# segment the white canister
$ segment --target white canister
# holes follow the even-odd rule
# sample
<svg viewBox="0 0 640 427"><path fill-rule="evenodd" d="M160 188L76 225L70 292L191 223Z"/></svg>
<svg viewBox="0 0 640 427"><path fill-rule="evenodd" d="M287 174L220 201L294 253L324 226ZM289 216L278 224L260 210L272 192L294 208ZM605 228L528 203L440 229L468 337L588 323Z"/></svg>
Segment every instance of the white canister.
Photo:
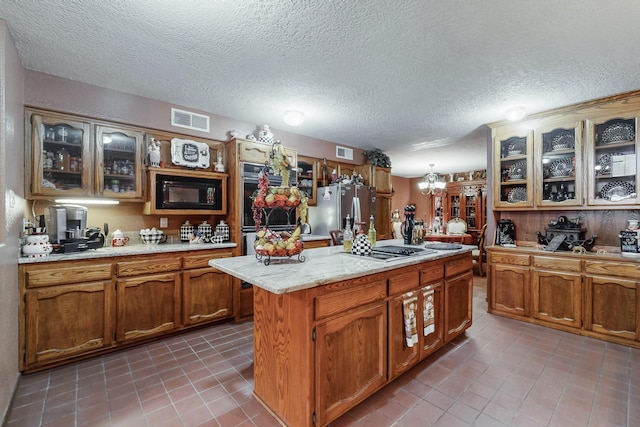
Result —
<svg viewBox="0 0 640 427"><path fill-rule="evenodd" d="M230 232L229 225L224 222L226 221L222 220L221 220L218 225L217 225L215 230L215 234L223 237L223 241L229 241L230 239Z"/></svg>
<svg viewBox="0 0 640 427"><path fill-rule="evenodd" d="M32 258L37 257L46 257L52 252L53 248L49 241L49 235L30 235L26 237L27 243L23 245L22 250L24 255Z"/></svg>
<svg viewBox="0 0 640 427"><path fill-rule="evenodd" d="M191 223L187 220L184 224L181 225L180 230L180 237L182 242L188 242L190 241L194 231L194 226L190 224Z"/></svg>
<svg viewBox="0 0 640 427"><path fill-rule="evenodd" d="M210 223L209 225L205 219L198 227L198 230L201 234L203 238L208 239L212 238L212 228Z"/></svg>

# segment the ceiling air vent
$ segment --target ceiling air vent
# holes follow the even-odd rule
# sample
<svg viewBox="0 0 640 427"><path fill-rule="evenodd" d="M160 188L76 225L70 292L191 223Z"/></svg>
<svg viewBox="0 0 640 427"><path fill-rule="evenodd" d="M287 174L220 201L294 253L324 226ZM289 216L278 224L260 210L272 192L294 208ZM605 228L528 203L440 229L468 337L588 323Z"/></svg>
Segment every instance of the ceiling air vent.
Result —
<svg viewBox="0 0 640 427"><path fill-rule="evenodd" d="M342 159L353 160L353 150L349 148L344 147L336 146L336 157Z"/></svg>
<svg viewBox="0 0 640 427"><path fill-rule="evenodd" d="M196 130L205 132L209 132L210 128L210 117L203 115L178 109L174 108L171 108L171 124L174 126Z"/></svg>

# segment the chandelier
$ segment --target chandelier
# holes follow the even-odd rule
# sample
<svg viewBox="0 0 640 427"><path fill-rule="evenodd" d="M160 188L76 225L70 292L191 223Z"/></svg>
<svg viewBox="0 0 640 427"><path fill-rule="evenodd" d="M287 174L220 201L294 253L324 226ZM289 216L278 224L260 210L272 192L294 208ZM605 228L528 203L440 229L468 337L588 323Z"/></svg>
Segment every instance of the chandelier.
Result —
<svg viewBox="0 0 640 427"><path fill-rule="evenodd" d="M423 181L418 183L418 186L422 194L427 195L431 195L440 194L444 190L446 186L445 182L441 181L439 175L433 171L434 164L430 164L431 171L423 176Z"/></svg>

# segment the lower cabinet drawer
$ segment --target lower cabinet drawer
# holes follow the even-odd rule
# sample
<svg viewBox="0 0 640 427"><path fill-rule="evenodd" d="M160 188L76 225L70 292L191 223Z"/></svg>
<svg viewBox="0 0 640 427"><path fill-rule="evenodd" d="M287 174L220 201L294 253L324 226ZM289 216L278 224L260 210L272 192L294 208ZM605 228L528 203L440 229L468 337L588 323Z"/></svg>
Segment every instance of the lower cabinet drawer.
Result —
<svg viewBox="0 0 640 427"><path fill-rule="evenodd" d="M315 299L315 319L317 320L366 304L385 299L387 292L387 279L382 279L365 284L348 287L348 282L345 283L346 289L319 295Z"/></svg>
<svg viewBox="0 0 640 427"><path fill-rule="evenodd" d="M473 261L470 255L466 255L466 256L459 258L451 260L445 262L445 276L448 278L472 270Z"/></svg>
<svg viewBox="0 0 640 427"><path fill-rule="evenodd" d="M533 265L538 268L549 269L554 270L574 272L581 272L581 260L570 259L566 258L553 257L539 256L533 256Z"/></svg>
<svg viewBox="0 0 640 427"><path fill-rule="evenodd" d="M175 271L180 270L182 266L182 262L181 257L174 257L170 258L153 258L137 261L125 261L117 263L117 276L121 277L125 277L164 272Z"/></svg>
<svg viewBox="0 0 640 427"><path fill-rule="evenodd" d="M389 295L401 294L418 288L420 283L419 280L420 276L420 272L417 270L409 272L403 273L389 278Z"/></svg>
<svg viewBox="0 0 640 427"><path fill-rule="evenodd" d="M183 257L183 265L184 269L193 269L200 268L209 267L209 260L217 258L223 258L232 257L233 255L232 251L218 251L220 252L201 254L188 254Z"/></svg>
<svg viewBox="0 0 640 427"><path fill-rule="evenodd" d="M97 263L82 263L82 265L64 266L67 264L57 263L54 266L50 265L25 268L25 284L27 288L32 288L50 286L71 284L81 282L88 282L111 279L112 274L112 262Z"/></svg>

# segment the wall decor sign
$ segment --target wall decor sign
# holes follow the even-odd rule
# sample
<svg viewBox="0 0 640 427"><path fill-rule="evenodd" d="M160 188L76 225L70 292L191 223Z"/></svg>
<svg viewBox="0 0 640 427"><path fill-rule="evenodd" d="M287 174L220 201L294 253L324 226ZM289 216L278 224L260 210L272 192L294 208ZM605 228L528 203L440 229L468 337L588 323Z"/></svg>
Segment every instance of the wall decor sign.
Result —
<svg viewBox="0 0 640 427"><path fill-rule="evenodd" d="M205 143L185 139L173 138L171 141L171 151L172 161L175 165L184 166L188 168L210 168L210 163L209 146Z"/></svg>

